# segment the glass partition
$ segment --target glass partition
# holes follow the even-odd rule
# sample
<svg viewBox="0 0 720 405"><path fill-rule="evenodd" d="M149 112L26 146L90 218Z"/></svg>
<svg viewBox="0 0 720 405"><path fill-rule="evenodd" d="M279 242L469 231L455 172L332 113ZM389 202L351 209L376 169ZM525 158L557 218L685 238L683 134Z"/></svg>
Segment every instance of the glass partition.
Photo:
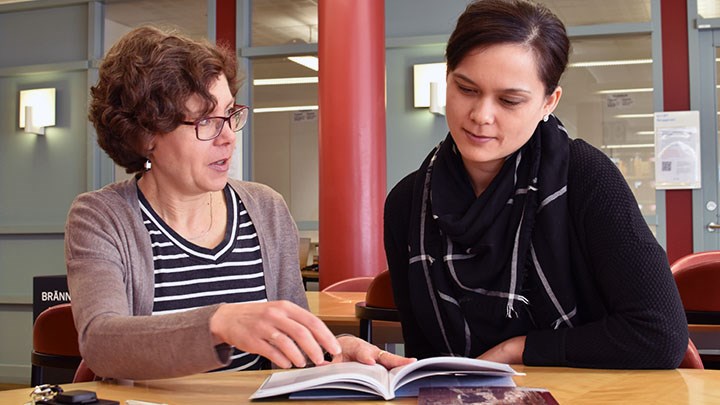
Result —
<svg viewBox="0 0 720 405"><path fill-rule="evenodd" d="M268 185L282 194L303 235L317 239L319 178L318 171L318 72L284 58L264 58L251 60L254 77L252 88L252 166L253 180Z"/></svg>
<svg viewBox="0 0 720 405"><path fill-rule="evenodd" d="M317 0L253 0L252 5L252 33L251 46L266 46L305 43L317 43L318 33L318 11Z"/></svg>
<svg viewBox="0 0 720 405"><path fill-rule="evenodd" d="M649 35L621 36L573 40L570 64L561 83L563 95L556 113L566 126L571 136L584 139L607 154L622 172L639 203L639 207L652 227L655 223L656 210L654 180L653 85L652 74L651 39Z"/></svg>
<svg viewBox="0 0 720 405"><path fill-rule="evenodd" d="M697 8L698 14L704 18L720 18L720 1L716 0L697 0Z"/></svg>
<svg viewBox="0 0 720 405"><path fill-rule="evenodd" d="M630 23L647 22L651 20L651 0L606 0L602 1L594 0L545 0L540 2L544 4L560 17L567 27L575 26L616 23Z"/></svg>

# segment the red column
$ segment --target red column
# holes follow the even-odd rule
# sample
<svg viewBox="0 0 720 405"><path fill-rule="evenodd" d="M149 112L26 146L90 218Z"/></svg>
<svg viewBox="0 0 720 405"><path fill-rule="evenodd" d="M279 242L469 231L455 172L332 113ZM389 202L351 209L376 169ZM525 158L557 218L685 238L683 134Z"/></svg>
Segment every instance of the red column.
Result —
<svg viewBox="0 0 720 405"><path fill-rule="evenodd" d="M216 0L216 43L226 45L236 51L236 0Z"/></svg>
<svg viewBox="0 0 720 405"><path fill-rule="evenodd" d="M382 218L386 187L385 94L385 24L383 0L319 0L319 6L319 176L320 288L350 277L375 275L386 268L383 244Z"/></svg>
<svg viewBox="0 0 720 405"><path fill-rule="evenodd" d="M688 38L687 5L685 0L661 0L662 49L663 83L664 92L663 97L665 111L683 111L690 110L689 81ZM670 263L685 255L693 252L692 215L692 190L667 190L666 195L667 252Z"/></svg>

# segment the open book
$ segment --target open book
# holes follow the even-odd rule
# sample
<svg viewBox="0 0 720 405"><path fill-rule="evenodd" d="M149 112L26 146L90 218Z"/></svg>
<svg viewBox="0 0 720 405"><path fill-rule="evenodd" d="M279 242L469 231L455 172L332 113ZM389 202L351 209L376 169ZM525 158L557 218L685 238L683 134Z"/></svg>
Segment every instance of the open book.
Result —
<svg viewBox="0 0 720 405"><path fill-rule="evenodd" d="M434 357L420 360L410 364L389 370L380 365L367 365L356 362L337 363L316 367L274 373L267 378L261 386L249 399L256 399L291 394L290 398L307 399L352 398L374 396L379 396L387 400L403 396L416 396L420 387L437 386L515 386L511 376L520 375L508 365L489 361L459 357Z"/></svg>

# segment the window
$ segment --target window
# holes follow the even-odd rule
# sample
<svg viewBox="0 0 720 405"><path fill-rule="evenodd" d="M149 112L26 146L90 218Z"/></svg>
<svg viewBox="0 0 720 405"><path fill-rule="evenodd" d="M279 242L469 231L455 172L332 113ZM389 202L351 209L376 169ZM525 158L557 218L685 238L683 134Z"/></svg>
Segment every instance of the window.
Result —
<svg viewBox="0 0 720 405"><path fill-rule="evenodd" d="M651 47L651 35L618 36L573 40L570 64L561 82L563 95L556 112L567 128L572 137L581 138L606 153L622 172L638 201L639 207L652 226L656 221L649 218L656 215L654 175L653 89Z"/></svg>

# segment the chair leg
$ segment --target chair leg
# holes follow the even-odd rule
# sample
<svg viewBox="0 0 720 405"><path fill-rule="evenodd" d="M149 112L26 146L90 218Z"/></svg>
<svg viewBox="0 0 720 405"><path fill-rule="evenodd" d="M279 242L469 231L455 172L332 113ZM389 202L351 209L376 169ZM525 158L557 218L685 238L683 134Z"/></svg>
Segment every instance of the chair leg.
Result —
<svg viewBox="0 0 720 405"><path fill-rule="evenodd" d="M360 322L360 338L366 341L371 343L372 341L372 324L371 320L367 319L361 319Z"/></svg>
<svg viewBox="0 0 720 405"><path fill-rule="evenodd" d="M31 386L34 387L43 383L43 368L39 366L33 365L31 367Z"/></svg>

